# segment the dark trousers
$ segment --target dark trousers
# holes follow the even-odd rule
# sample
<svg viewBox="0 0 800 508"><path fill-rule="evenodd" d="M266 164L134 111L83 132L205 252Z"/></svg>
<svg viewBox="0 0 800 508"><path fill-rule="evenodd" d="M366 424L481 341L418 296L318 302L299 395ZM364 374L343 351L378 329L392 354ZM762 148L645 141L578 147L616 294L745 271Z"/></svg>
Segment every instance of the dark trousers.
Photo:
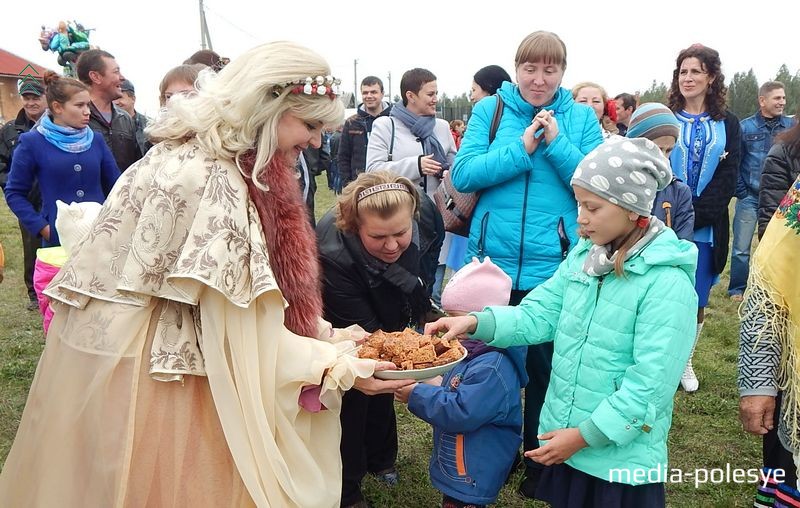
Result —
<svg viewBox="0 0 800 508"><path fill-rule="evenodd" d="M29 299L33 301L38 300L33 285L33 276L37 249L41 247L41 238L37 235L30 234L23 226L20 221L19 225L22 239L22 243L24 270L24 280L27 290Z"/></svg>
<svg viewBox="0 0 800 508"><path fill-rule="evenodd" d="M537 438L540 414L543 404L550 376L553 351L553 342L547 342L542 344L529 346L527 350L526 369L529 379L527 386L525 387L524 410L523 446L525 451L539 448L539 442ZM525 457L526 476L539 473L545 466ZM510 304L516 306L530 291L514 290L511 295Z"/></svg>
<svg viewBox="0 0 800 508"><path fill-rule="evenodd" d="M343 397L341 413L342 436L340 448L343 466L343 474L341 506L347 506L363 499L360 488L361 481L368 472L377 473L394 467L398 448L396 419L393 402L393 394L387 394L368 396L356 390L349 390Z"/></svg>
<svg viewBox="0 0 800 508"><path fill-rule="evenodd" d="M792 453L785 448L781 443L779 439L777 430L780 419L780 412L782 397L782 392L779 392L775 402L775 411L773 417L773 429L763 436L762 449L764 466L773 469L783 469L784 473L784 482L794 488L797 482L797 470L793 460Z"/></svg>

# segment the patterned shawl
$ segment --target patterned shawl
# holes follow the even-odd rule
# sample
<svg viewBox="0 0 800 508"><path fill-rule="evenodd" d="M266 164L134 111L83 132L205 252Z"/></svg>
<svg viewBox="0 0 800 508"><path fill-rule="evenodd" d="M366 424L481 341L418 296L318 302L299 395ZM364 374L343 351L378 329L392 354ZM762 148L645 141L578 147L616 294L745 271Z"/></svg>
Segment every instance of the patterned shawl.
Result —
<svg viewBox="0 0 800 508"><path fill-rule="evenodd" d="M754 254L745 299L748 305L743 305L743 319L751 318L751 313L758 313L765 323L757 332L759 341L762 337L774 337L781 343L782 355L778 382L780 389L784 392L780 419L781 435L790 442L783 443L800 453L800 285L798 281L797 271L800 266L800 177L792 185L773 216Z"/></svg>

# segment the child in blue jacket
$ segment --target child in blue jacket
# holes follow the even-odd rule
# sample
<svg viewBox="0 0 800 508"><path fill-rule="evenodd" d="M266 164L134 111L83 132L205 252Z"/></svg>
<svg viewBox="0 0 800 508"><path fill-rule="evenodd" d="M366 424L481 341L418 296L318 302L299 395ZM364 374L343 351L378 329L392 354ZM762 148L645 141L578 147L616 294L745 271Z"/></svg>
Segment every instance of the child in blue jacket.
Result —
<svg viewBox="0 0 800 508"><path fill-rule="evenodd" d="M653 141L659 148L668 160L680 134L680 123L670 109L659 103L643 103L632 113L626 137L631 138L644 138ZM694 213L691 190L688 186L673 175L672 179L664 189L657 192L652 209L652 214L660 219L668 227L672 228L678 238L691 241L694 233Z"/></svg>
<svg viewBox="0 0 800 508"><path fill-rule="evenodd" d="M425 327L427 333L447 332L443 338L479 338L492 347L508 347L552 341L554 349L551 375L539 421L539 448L525 451L525 456L545 466L534 496L555 508L594 507L613 508L664 507L668 435L671 424L674 393L691 350L694 335L697 295L693 287L698 251L691 242L680 240L651 212L656 189L662 189L672 180L671 166L650 139L612 137L586 156L577 167L571 181L579 207L580 240L551 278L530 292L517 307L491 307L468 316L444 318Z"/></svg>
<svg viewBox="0 0 800 508"><path fill-rule="evenodd" d="M430 482L443 494L442 508L481 507L495 501L517 456L522 439L522 412L520 391L527 383L525 364L526 347L499 349L475 340L461 342L468 352L467 357L442 377L409 386L396 392L396 400L407 402L410 411L433 426L434 444L429 465ZM508 305L511 289L511 278L487 258L481 263L475 259L454 274L442 294L442 307L451 315L463 315L468 312L481 310L488 305Z"/></svg>

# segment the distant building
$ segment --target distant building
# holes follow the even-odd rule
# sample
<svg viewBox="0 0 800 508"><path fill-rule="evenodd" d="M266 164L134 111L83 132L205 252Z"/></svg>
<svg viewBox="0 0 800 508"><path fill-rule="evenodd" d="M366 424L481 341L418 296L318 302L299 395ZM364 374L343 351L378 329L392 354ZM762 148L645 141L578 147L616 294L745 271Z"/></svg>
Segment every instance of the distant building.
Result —
<svg viewBox="0 0 800 508"><path fill-rule="evenodd" d="M18 83L20 79L35 80L41 80L43 75L48 69L0 48L0 118L4 123L15 118L22 106L22 102L18 92Z"/></svg>

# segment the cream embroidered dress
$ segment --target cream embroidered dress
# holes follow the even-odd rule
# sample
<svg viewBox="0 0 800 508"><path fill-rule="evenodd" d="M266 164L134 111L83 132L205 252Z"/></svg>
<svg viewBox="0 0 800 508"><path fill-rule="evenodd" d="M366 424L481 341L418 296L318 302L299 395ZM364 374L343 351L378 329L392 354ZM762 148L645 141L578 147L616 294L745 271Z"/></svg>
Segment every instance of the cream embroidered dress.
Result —
<svg viewBox="0 0 800 508"><path fill-rule="evenodd" d="M294 335L283 326L284 301L273 277L257 212L248 197L247 186L235 165L208 157L195 141L161 143L121 176L89 234L46 291L57 308L15 441L0 476L0 507L155 507L184 506L337 507L341 486L339 411L342 391L351 388L356 377L370 377L375 364L344 353L354 345L351 341L331 342ZM323 382L320 399L329 410L311 414L297 406L302 387Z"/></svg>

